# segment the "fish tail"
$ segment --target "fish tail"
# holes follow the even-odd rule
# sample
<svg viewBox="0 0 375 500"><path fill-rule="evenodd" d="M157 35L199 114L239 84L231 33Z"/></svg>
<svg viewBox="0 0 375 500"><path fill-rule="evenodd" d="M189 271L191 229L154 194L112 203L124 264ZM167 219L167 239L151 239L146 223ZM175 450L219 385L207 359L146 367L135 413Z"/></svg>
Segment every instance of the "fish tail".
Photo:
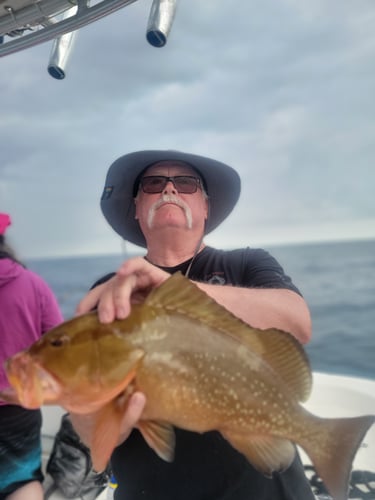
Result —
<svg viewBox="0 0 375 500"><path fill-rule="evenodd" d="M302 446L310 458L318 474L332 496L334 500L347 500L352 463L359 447L367 431L375 421L375 416L368 415L359 417L347 418L324 419L320 418L317 420L318 432L310 443Z"/></svg>

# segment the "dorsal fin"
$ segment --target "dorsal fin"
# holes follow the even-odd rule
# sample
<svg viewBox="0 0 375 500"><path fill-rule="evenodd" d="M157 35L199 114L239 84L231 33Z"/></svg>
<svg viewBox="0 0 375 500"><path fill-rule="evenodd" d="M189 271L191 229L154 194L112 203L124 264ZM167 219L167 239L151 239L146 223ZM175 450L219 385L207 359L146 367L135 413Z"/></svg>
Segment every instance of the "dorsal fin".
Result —
<svg viewBox="0 0 375 500"><path fill-rule="evenodd" d="M307 357L300 343L289 333L274 328L266 330L257 329L252 327L235 316L200 289L178 271L159 287L152 290L146 299L145 305L172 313L183 314L206 325L223 334L228 335L246 346L262 358L272 367L288 386L295 398L299 401L305 401L310 394L312 382L311 371Z"/></svg>

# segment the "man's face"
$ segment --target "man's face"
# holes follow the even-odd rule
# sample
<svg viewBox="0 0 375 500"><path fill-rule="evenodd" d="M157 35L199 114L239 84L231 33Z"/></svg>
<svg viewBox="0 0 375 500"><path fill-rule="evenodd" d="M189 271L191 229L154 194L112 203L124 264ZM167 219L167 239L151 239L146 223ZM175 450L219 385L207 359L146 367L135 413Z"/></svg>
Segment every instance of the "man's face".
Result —
<svg viewBox="0 0 375 500"><path fill-rule="evenodd" d="M135 200L136 208L136 217L145 236L151 231L164 228L199 229L203 235L204 225L208 212L208 202L199 184L195 193L187 194L179 192L170 180L161 192L152 194L143 192L141 187ZM197 173L189 166L181 162L165 161L154 164L144 172L143 177L154 176L165 176L170 177L187 175L197 177Z"/></svg>

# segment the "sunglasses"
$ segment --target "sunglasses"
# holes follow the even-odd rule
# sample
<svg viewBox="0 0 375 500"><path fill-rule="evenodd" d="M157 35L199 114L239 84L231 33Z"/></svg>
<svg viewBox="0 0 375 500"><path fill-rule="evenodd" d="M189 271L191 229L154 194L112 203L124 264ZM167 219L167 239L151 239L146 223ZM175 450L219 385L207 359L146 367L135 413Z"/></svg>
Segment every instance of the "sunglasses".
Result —
<svg viewBox="0 0 375 500"><path fill-rule="evenodd" d="M172 182L175 188L179 193L188 194L192 194L196 192L199 186L201 188L201 182L198 177L190 176L183 175L170 177L166 176L159 176L145 176L140 179L140 185L144 193L153 194L162 192L166 186L168 182Z"/></svg>

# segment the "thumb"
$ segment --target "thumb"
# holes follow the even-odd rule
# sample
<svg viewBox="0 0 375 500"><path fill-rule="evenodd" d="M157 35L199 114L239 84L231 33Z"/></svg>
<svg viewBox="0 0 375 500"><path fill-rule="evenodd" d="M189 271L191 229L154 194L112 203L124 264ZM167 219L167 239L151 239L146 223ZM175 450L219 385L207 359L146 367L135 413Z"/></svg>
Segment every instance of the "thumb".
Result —
<svg viewBox="0 0 375 500"><path fill-rule="evenodd" d="M135 392L130 398L127 405L121 424L120 433L120 442L124 441L129 435L132 430L136 425L141 416L145 406L146 402L146 398L144 394L140 392Z"/></svg>

